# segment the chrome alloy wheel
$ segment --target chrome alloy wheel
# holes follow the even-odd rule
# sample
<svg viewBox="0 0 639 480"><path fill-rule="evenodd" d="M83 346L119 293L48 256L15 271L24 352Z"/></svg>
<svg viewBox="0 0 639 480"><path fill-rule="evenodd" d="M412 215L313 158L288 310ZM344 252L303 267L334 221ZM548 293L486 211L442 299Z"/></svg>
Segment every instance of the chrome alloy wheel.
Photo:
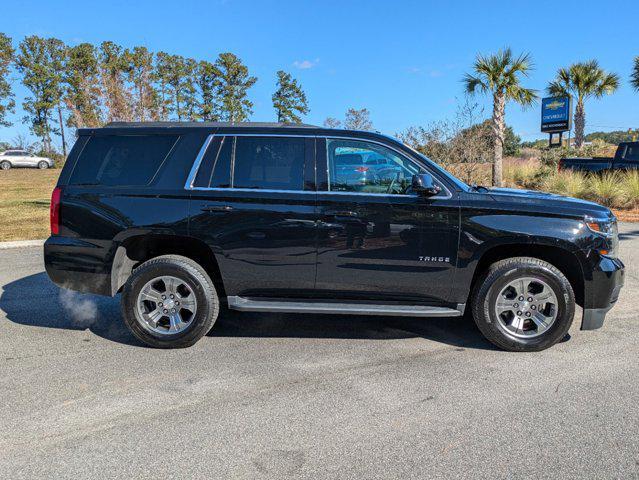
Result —
<svg viewBox="0 0 639 480"><path fill-rule="evenodd" d="M197 301L194 293L190 286L180 279L172 276L161 276L153 279L146 283L138 295L137 302L136 317L139 323L146 329L156 334L171 335L184 331L195 317L197 310Z"/></svg>
<svg viewBox="0 0 639 480"><path fill-rule="evenodd" d="M494 312L500 326L508 335L519 338L533 338L543 334L554 324L558 314L558 305L557 296L549 285L543 280L533 277L524 277L512 281L505 286L498 295L494 308Z"/></svg>

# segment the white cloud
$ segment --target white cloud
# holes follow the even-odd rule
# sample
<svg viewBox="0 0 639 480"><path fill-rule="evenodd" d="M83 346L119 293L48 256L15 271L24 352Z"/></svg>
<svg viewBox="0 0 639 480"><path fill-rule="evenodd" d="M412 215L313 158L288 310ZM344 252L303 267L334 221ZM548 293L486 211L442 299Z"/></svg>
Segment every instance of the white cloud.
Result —
<svg viewBox="0 0 639 480"><path fill-rule="evenodd" d="M293 62L293 64L296 68L301 69L309 69L315 67L319 62L319 58L314 59L316 60L303 60L301 61L297 60Z"/></svg>

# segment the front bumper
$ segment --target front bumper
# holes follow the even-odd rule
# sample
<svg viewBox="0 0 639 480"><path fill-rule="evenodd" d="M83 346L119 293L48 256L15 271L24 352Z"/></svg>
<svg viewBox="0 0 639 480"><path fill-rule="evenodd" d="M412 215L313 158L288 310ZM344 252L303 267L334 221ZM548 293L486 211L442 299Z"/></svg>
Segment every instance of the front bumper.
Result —
<svg viewBox="0 0 639 480"><path fill-rule="evenodd" d="M585 283L585 293L583 315L581 330L594 330L602 327L607 313L615 304L619 296L621 289L624 285L625 267L623 263L620 259L601 256L592 272L592 277Z"/></svg>

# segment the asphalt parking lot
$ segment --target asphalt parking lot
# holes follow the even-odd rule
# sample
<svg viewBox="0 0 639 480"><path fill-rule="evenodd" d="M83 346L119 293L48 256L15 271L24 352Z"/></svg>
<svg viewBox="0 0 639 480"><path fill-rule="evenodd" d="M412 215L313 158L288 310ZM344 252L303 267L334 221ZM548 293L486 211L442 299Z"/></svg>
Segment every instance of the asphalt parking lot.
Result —
<svg viewBox="0 0 639 480"><path fill-rule="evenodd" d="M621 225L621 257L627 265L626 287L601 331L579 332L580 313L567 339L550 350L529 355L499 352L483 339L473 324L459 318L422 319L275 314L225 314L213 331L193 348L169 352L142 347L122 326L118 300L63 292L50 283L43 269L41 248L0 250L0 475L4 478L305 478L314 479L381 478L639 478L639 315L635 302L639 285L639 224Z"/></svg>

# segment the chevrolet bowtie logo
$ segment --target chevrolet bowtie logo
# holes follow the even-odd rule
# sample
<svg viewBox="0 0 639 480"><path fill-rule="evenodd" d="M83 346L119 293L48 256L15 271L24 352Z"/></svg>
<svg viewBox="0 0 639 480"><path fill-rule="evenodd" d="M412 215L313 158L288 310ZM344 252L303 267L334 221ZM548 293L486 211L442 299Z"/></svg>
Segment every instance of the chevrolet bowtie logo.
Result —
<svg viewBox="0 0 639 480"><path fill-rule="evenodd" d="M564 106L565 102L556 100L546 105L546 108L551 110L555 110Z"/></svg>

